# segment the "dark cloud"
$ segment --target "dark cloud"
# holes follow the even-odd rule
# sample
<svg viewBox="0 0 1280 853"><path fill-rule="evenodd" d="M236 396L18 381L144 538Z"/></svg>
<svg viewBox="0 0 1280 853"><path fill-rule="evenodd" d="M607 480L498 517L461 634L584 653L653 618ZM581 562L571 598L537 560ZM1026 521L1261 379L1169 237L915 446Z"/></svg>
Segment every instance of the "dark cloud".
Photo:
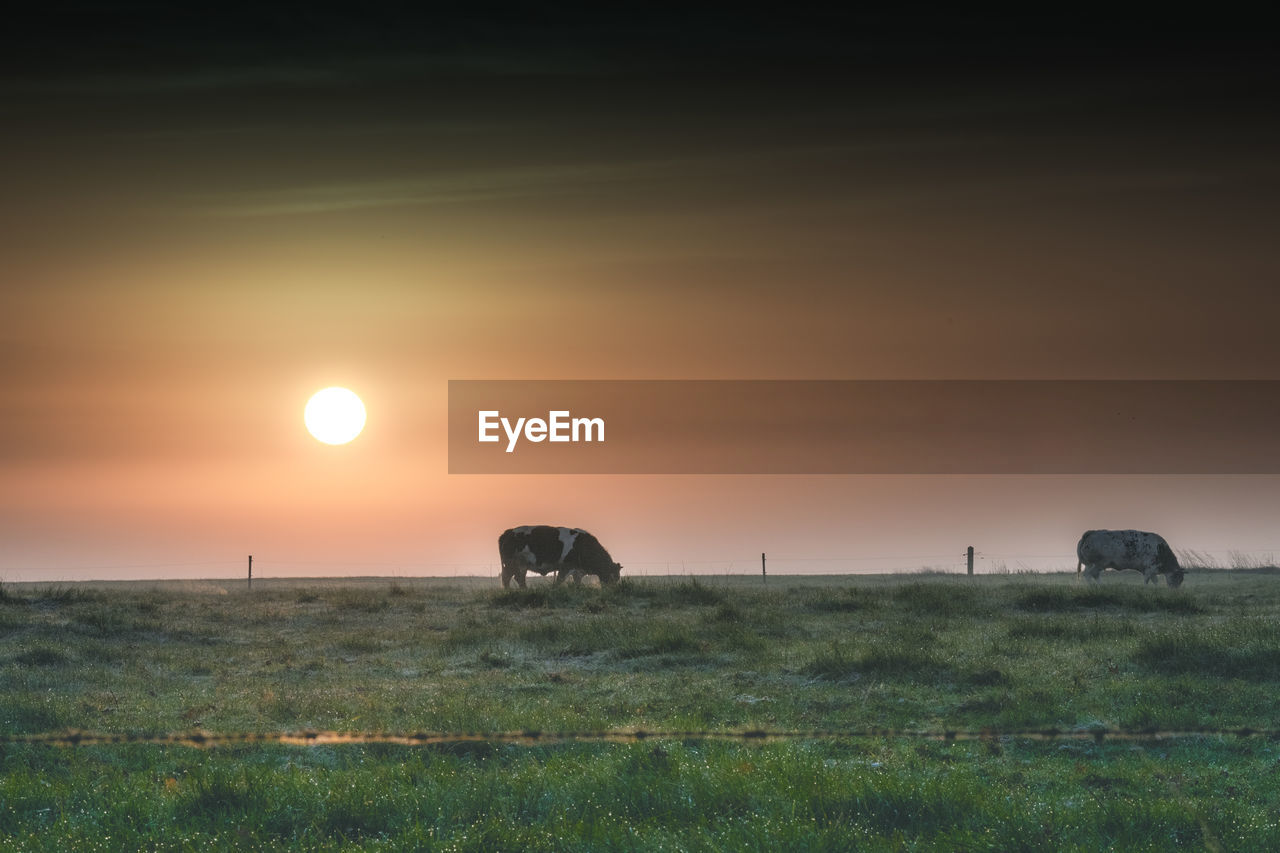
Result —
<svg viewBox="0 0 1280 853"><path fill-rule="evenodd" d="M1272 52L1266 30L1243 20L1161 10L1160 17L1128 21L1121 16L1089 17L1077 13L978 15L969 9L881 11L805 9L796 5L762 11L655 7L644 4L604 4L589 8L540 3L499 10L440 4L331 4L300 2L260 4L241 1L203 5L152 2L31 4L4 39L4 67L38 76L137 74L233 82L236 71L265 80L310 76L310 68L364 69L374 75L452 73L504 76L679 71L729 74L821 71L853 74L909 73L913 70L1054 67L1085 69L1094 63L1140 65L1153 61L1193 64L1218 61L1265 62Z"/></svg>

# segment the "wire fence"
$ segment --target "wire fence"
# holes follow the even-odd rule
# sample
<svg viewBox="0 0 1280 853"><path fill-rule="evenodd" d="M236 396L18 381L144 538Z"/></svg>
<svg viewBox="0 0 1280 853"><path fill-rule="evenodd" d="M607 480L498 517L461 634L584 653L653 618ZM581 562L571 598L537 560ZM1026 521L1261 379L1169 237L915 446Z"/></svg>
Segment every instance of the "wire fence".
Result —
<svg viewBox="0 0 1280 853"><path fill-rule="evenodd" d="M134 572L146 574L138 580L184 579L233 580L245 578L246 560L223 560L0 567L0 582L63 582L115 579L101 575ZM487 577L498 575L498 562L414 562L278 560L254 556L253 579L317 577ZM929 572L966 572L966 556L962 551L948 554L794 556L768 555L769 575L808 574L885 574ZM758 555L718 559L634 560L624 564L628 576L696 575L758 575L761 562ZM979 574L1035 573L1074 570L1076 563L1075 553L1012 553L976 550L974 571ZM1280 547L1250 549L1182 549L1177 552L1183 565L1194 570L1256 569L1280 566Z"/></svg>
<svg viewBox="0 0 1280 853"><path fill-rule="evenodd" d="M1210 727L1184 729L1122 729L1099 727L1068 729L1053 728L908 730L870 727L858 729L785 730L754 729L735 731L699 730L616 730L544 731L537 730L456 732L422 731L403 732L315 730L232 732L105 733L75 730L33 734L0 734L0 745L29 744L59 747L104 746L128 744L176 745L201 749L250 744L277 744L299 746L354 744L393 744L415 746L463 743L487 743L531 746L575 742L633 743L658 740L763 742L793 740L881 740L900 739L947 742L978 741L993 742L1017 740L1030 741L1154 742L1199 737L1223 737L1280 740L1280 728Z"/></svg>

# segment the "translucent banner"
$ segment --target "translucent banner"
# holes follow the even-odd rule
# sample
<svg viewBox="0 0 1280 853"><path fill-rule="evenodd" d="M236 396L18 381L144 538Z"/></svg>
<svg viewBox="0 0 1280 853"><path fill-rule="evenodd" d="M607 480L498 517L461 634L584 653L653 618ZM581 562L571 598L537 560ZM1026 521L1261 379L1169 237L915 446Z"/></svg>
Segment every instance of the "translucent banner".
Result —
<svg viewBox="0 0 1280 853"><path fill-rule="evenodd" d="M454 380L449 382L449 471L458 474L1280 474L1280 380L1091 381L913 380L596 380L530 381Z"/></svg>

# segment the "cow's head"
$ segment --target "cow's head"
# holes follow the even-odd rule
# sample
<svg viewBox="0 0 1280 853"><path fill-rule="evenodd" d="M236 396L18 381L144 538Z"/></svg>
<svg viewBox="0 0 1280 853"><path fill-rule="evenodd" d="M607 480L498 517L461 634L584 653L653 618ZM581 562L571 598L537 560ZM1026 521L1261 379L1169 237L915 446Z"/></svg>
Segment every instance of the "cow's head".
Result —
<svg viewBox="0 0 1280 853"><path fill-rule="evenodd" d="M1159 571L1165 574L1167 585L1176 588L1182 583L1184 572L1171 548L1163 540L1159 540L1156 551L1157 551L1156 560Z"/></svg>
<svg viewBox="0 0 1280 853"><path fill-rule="evenodd" d="M622 567L621 563L613 562L609 568L603 569L599 572L599 577L602 585L615 582L619 580Z"/></svg>

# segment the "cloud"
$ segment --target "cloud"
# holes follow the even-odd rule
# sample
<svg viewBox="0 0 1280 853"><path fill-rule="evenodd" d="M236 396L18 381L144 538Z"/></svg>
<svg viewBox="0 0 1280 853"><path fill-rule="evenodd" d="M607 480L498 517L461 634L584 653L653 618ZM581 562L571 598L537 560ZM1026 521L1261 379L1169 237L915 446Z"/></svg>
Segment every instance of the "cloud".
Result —
<svg viewBox="0 0 1280 853"><path fill-rule="evenodd" d="M259 191L238 192L192 198L192 209L212 217L241 218L286 216L380 208L463 203L549 194L565 194L593 186L637 178L642 170L634 166L610 164L586 164L453 172L439 175L358 182L338 182Z"/></svg>

